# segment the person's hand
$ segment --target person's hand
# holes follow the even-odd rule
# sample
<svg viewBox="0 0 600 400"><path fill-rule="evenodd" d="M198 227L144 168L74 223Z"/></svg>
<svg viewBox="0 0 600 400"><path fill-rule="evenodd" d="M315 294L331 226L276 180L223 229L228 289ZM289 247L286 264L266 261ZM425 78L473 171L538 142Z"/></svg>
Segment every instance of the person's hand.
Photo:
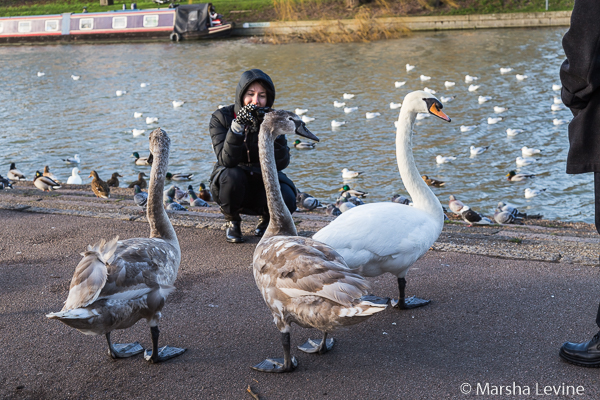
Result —
<svg viewBox="0 0 600 400"><path fill-rule="evenodd" d="M241 109L237 115L236 119L234 121L241 125L245 125L245 126L253 124L257 118L253 115L253 111L258 107L254 104L249 104L241 108Z"/></svg>

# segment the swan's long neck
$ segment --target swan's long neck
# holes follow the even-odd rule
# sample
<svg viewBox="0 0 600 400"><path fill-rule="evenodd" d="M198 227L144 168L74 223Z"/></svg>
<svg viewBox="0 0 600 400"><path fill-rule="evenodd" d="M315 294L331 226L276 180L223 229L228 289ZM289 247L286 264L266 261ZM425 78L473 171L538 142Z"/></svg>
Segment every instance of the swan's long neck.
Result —
<svg viewBox="0 0 600 400"><path fill-rule="evenodd" d="M427 212L437 221L443 226L444 217L442 207L439 201L424 181L416 167L412 150L412 130L416 117L416 112L402 108L399 117L396 138L396 151L398 168L403 182L412 199L414 207Z"/></svg>
<svg viewBox="0 0 600 400"><path fill-rule="evenodd" d="M164 208L162 200L163 196L164 184L168 166L169 150L168 145L160 149L160 153L155 155L150 175L150 179L148 191L147 212L147 217L151 229L150 238L161 238L169 242L174 242L178 245L178 240L176 234Z"/></svg>
<svg viewBox="0 0 600 400"><path fill-rule="evenodd" d="M290 212L284 202L281 192L277 171L274 153L274 145L275 135L271 137L269 133L260 132L259 137L259 154L260 162L270 216L270 222L262 240L272 236L282 235L289 236L297 236L297 231ZM263 124L260 130L267 129Z"/></svg>

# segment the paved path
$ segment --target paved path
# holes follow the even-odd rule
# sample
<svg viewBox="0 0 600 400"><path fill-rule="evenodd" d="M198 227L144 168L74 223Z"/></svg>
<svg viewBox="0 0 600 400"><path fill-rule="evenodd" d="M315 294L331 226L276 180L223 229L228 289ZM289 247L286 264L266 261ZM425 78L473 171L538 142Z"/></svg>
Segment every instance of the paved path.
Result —
<svg viewBox="0 0 600 400"><path fill-rule="evenodd" d="M338 341L331 353L317 357L292 350L301 364L293 374L274 375L256 372L248 368L266 357L282 356L278 333L254 283L250 265L256 239L240 245L225 244L220 230L176 226L183 257L176 291L169 297L161 326L161 343L187 347L186 354L160 365L149 365L140 357L114 361L109 358L104 338L84 335L56 321L47 320L43 314L60 309L67 295L70 279L86 245L118 234L122 238L148 236L149 228L144 222L0 210L0 335L2 346L0 361L0 398L60 399L151 399L252 399L245 389L249 386L263 399L460 399L478 396L461 394L461 384L488 386L490 393L501 385L531 392L532 399L547 386L581 386L584 394L570 398L600 399L598 370L577 367L560 361L557 351L564 340L584 341L597 332L594 321L600 290L597 267L576 264L503 259L463 253L431 251L414 266L408 276L408 293L432 299L431 306L411 311L386 311L364 323L333 334ZM139 341L145 346L150 346L150 331L142 320L131 329L113 334L117 341ZM397 291L394 277L387 275L371 280L375 294L393 297ZM291 345L295 346L319 333L294 326Z"/></svg>

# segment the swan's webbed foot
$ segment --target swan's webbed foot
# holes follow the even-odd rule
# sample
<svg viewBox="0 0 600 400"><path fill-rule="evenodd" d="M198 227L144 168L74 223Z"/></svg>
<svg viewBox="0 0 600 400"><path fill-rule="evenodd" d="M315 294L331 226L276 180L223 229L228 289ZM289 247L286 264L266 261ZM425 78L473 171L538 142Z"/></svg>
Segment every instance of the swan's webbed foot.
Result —
<svg viewBox="0 0 600 400"><path fill-rule="evenodd" d="M165 361L183 354L186 350L185 348L181 348L166 346L159 348L157 352L155 358L153 350L144 350L144 358L151 363L157 363Z"/></svg>
<svg viewBox="0 0 600 400"><path fill-rule="evenodd" d="M409 297L408 300L405 296L406 278L398 278L399 296L399 300L392 299L391 302L392 307L402 309L412 309L430 304L431 300L427 300L415 297L416 296Z"/></svg>
<svg viewBox="0 0 600 400"><path fill-rule="evenodd" d="M252 369L263 372L276 373L291 372L297 367L298 363L296 357L291 357L291 362L286 366L284 358L274 358L266 359L258 364L251 367Z"/></svg>
<svg viewBox="0 0 600 400"><path fill-rule="evenodd" d="M291 357L290 348L290 332L281 332L281 340L284 352L284 358L267 359L258 364L251 367L253 369L263 372L275 373L290 372L294 370L297 367L298 363L297 359L295 357Z"/></svg>
<svg viewBox="0 0 600 400"><path fill-rule="evenodd" d="M157 363L165 361L178 356L184 353L187 349L167 346L158 349L159 328L156 326L151 327L152 343L152 350L145 350L144 354L144 358L151 363Z"/></svg>
<svg viewBox="0 0 600 400"><path fill-rule="evenodd" d="M398 300L392 299L391 302L392 307L400 309L412 309L424 306L430 304L431 300L427 300L419 298L413 296L406 299L400 299Z"/></svg>
<svg viewBox="0 0 600 400"><path fill-rule="evenodd" d="M111 358L115 359L122 358L126 358L142 353L144 350L142 346L138 342L122 344L113 344L110 339L110 333L105 334L109 346L108 353Z"/></svg>
<svg viewBox="0 0 600 400"><path fill-rule="evenodd" d="M327 334L325 334L322 340L313 340L309 338L306 342L298 347L298 349L304 352L313 354L315 353L319 354L323 354L327 352L333 348L334 342L334 338L326 339Z"/></svg>

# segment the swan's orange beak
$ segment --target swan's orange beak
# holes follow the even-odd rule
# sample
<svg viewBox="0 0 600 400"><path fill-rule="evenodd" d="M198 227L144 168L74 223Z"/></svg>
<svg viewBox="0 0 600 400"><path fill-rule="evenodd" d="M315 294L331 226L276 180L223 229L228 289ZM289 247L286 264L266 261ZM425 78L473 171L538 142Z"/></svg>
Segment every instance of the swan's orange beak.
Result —
<svg viewBox="0 0 600 400"><path fill-rule="evenodd" d="M451 122L451 118L446 115L442 110L438 108L437 104L433 103L430 107L429 110L430 113L448 122Z"/></svg>

